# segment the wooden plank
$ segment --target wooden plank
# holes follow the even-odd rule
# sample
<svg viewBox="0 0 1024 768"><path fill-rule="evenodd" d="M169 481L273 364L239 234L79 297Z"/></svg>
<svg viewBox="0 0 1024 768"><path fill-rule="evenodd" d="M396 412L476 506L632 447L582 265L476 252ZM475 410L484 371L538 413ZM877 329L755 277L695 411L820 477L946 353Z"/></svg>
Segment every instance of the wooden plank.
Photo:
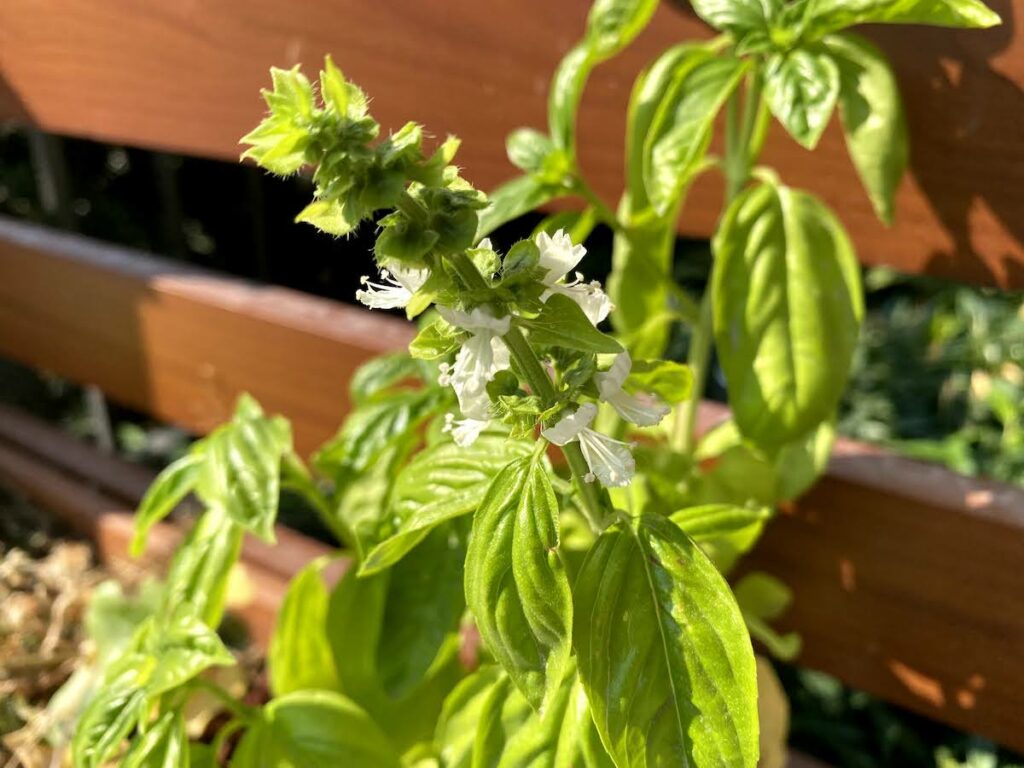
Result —
<svg viewBox="0 0 1024 768"><path fill-rule="evenodd" d="M544 126L546 84L554 66L582 28L588 3L533 0L454 0L441 4L370 3L353 0L291 2L286 12L273 0L224 0L216 4L138 2L131 0L10 0L0 5L0 116L29 120L50 131L232 160L238 156L237 139L257 122L264 108L257 91L267 83L267 68L301 63L312 73L329 51L348 74L373 94L375 114L392 130L410 118L422 122L437 136L453 131L466 139L460 159L468 177L485 189L512 175L503 152L505 134L521 124ZM822 192L854 233L863 261L971 281L1024 288L1024 91L1024 28L1016 21L1024 11L1024 0L991 0L1007 24L986 32L893 27L869 32L894 60L906 100L914 143L911 177L900 192L898 225L889 231L876 222L848 160L837 125L831 128L814 158L775 130L765 160L779 166L790 183ZM635 74L658 53L680 39L706 35L703 25L666 3L647 32L621 58L596 72L581 115L583 164L609 200L620 190L624 106ZM717 219L721 188L712 183L697 188L680 224L688 235L707 236Z"/></svg>
<svg viewBox="0 0 1024 768"><path fill-rule="evenodd" d="M404 347L411 335L407 324L389 317L372 317L361 310L279 289L224 278L121 249L110 249L85 239L0 220L0 351L26 364L58 373L79 382L97 385L113 399L193 431L205 432L228 417L238 393L247 389L270 411L286 413L293 421L299 451L310 452L332 434L347 406L345 385L357 365L369 355Z"/></svg>

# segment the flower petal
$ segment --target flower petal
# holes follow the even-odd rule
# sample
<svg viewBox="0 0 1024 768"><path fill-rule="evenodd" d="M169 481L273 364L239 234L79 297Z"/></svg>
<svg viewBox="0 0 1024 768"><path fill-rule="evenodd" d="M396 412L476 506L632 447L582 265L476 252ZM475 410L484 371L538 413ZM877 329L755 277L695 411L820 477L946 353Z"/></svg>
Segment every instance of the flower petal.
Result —
<svg viewBox="0 0 1024 768"><path fill-rule="evenodd" d="M593 281L589 283L556 284L550 285L548 290L540 297L543 302L553 293L561 293L569 297L578 304L592 324L597 325L605 319L614 307L610 299L602 289L599 282Z"/></svg>
<svg viewBox="0 0 1024 768"><path fill-rule="evenodd" d="M602 400L609 403L622 418L638 426L653 426L661 422L671 409L655 397L644 394L632 395L620 389L607 396L602 395Z"/></svg>
<svg viewBox="0 0 1024 768"><path fill-rule="evenodd" d="M541 435L550 442L556 445L562 446L579 438L582 432L592 424L597 414L597 406L593 403L583 403L574 413L564 417L555 425L542 431Z"/></svg>
<svg viewBox="0 0 1024 768"><path fill-rule="evenodd" d="M540 251L539 266L548 270L542 281L547 285L551 286L574 269L586 253L585 247L581 245L574 245L570 237L565 231L560 229L552 236L544 232L539 233L535 239L535 243Z"/></svg>
<svg viewBox="0 0 1024 768"><path fill-rule="evenodd" d="M635 461L631 453L629 444L619 441L590 429L584 429L578 437L583 454L591 471L605 487L623 487L629 485L635 473Z"/></svg>

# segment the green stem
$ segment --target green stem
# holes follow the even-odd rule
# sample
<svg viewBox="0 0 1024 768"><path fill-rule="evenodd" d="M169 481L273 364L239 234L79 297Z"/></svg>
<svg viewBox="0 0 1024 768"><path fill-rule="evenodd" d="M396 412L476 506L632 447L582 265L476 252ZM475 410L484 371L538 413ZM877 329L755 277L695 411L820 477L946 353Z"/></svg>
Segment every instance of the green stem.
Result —
<svg viewBox="0 0 1024 768"><path fill-rule="evenodd" d="M594 210L599 220L615 231L622 232L624 228L615 213L582 177L577 173L574 178L572 189L587 201Z"/></svg>
<svg viewBox="0 0 1024 768"><path fill-rule="evenodd" d="M582 510L591 528L597 533L603 531L614 510L606 490L597 483L587 483L584 478L590 471L578 443L570 443L561 447L571 471L582 502ZM540 360L519 328L513 325L508 332L502 337L518 369L522 374L531 390L540 398L545 408L551 407L557 403L557 392ZM450 262L467 288L474 291L488 288L487 282L467 256L461 253L450 255Z"/></svg>

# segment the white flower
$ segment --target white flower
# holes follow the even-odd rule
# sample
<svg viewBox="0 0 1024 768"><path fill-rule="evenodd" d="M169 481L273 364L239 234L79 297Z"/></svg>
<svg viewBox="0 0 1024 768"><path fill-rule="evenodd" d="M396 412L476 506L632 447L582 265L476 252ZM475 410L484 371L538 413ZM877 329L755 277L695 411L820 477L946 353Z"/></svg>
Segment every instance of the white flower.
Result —
<svg viewBox="0 0 1024 768"><path fill-rule="evenodd" d="M592 403L584 403L572 414L561 419L556 425L542 431L541 435L551 443L562 446L575 440L579 441L582 452L591 472L584 479L591 483L595 478L607 487L623 487L629 484L635 472L635 462L630 451L630 444L615 440L590 428L597 414L597 406Z"/></svg>
<svg viewBox="0 0 1024 768"><path fill-rule="evenodd" d="M361 283L368 288L356 291L357 300L372 309L386 309L405 308L415 292L419 290L429 277L429 269L405 268L399 264L392 264L380 270L380 276L384 283L371 282L367 276L361 277Z"/></svg>
<svg viewBox="0 0 1024 768"><path fill-rule="evenodd" d="M489 420L490 400L486 391L486 385L497 373L510 367L510 352L501 336L509 331L511 317L496 318L487 307L478 307L468 312L437 306L439 313L449 324L470 332L471 337L465 341L457 355L453 366L441 365L441 386L450 384L455 390L462 413L468 419Z"/></svg>
<svg viewBox="0 0 1024 768"><path fill-rule="evenodd" d="M616 357L611 367L605 372L598 372L593 376L602 400L610 404L626 420L639 426L652 426L659 423L670 411L669 407L652 395L631 395L623 389L623 384L631 371L631 360L628 352L621 352Z"/></svg>
<svg viewBox="0 0 1024 768"><path fill-rule="evenodd" d="M447 433L451 433L455 443L461 447L470 447L491 422L488 420L468 419L456 420L453 414L449 413L445 417L445 424L443 431Z"/></svg>
<svg viewBox="0 0 1024 768"><path fill-rule="evenodd" d="M543 280L546 285L552 285L563 278L579 264L586 252L585 246L573 244L571 238L564 230L560 229L552 236L543 231L535 237L535 242L540 252L539 266L547 270Z"/></svg>
<svg viewBox="0 0 1024 768"><path fill-rule="evenodd" d="M541 281L549 288L540 298L543 302L554 293L564 294L577 303L591 322L596 325L605 319L613 308L613 304L603 291L599 282L595 281L585 283L581 274L577 272L573 281L564 283L564 278L579 264L586 252L585 246L573 244L569 235L562 230L558 230L552 237L543 231L534 240L540 252L539 265L547 271Z"/></svg>

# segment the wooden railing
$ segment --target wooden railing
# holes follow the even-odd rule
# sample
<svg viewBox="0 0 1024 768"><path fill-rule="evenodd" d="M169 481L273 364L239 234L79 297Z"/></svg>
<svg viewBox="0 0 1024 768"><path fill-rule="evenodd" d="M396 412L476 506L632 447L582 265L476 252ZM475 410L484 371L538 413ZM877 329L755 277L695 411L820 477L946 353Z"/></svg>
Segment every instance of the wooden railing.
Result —
<svg viewBox="0 0 1024 768"><path fill-rule="evenodd" d="M547 76L586 13L586 3L454 0L442 3L293 2L285 15L276 0L225 0L215 6L118 0L10 0L0 5L0 115L66 134L219 158L235 158L237 139L263 112L257 93L271 64L316 67L326 51L373 94L375 112L386 126L414 117L439 135L449 131L463 135L465 174L484 188L512 174L501 153L503 134L520 123L541 125ZM824 481L774 522L753 560L792 585L797 598L787 622L805 638L801 662L836 675L851 685L1021 750L1024 742L1024 490L968 479L849 442L840 441ZM70 235L0 219L0 354L103 390L110 398L201 434L225 418L236 395L244 389L294 422L299 449L307 452L332 433L346 409L345 383L356 366L372 354L400 348L410 336L403 322L293 292L223 277ZM1007 24L986 32L872 30L874 38L894 57L906 98L914 141L913 172L900 193L898 225L888 231L876 224L834 130L814 160L782 136L772 136L768 157L791 182L823 192L853 231L863 262L1006 287L1024 288L1024 34L1019 26L1024 0L995 2ZM632 77L662 46L700 31L694 20L667 6L633 49L597 74L583 110L584 165L609 197L619 186L622 110ZM95 493L78 496L94 511L130 506L131 495L104 486L92 461L68 466L75 452L58 442L42 450L17 418L0 410L0 474L55 507L75 504L77 482ZM682 218L682 233L709 235L720 191L704 186L696 190ZM720 408L707 405L705 422L723 418Z"/></svg>

